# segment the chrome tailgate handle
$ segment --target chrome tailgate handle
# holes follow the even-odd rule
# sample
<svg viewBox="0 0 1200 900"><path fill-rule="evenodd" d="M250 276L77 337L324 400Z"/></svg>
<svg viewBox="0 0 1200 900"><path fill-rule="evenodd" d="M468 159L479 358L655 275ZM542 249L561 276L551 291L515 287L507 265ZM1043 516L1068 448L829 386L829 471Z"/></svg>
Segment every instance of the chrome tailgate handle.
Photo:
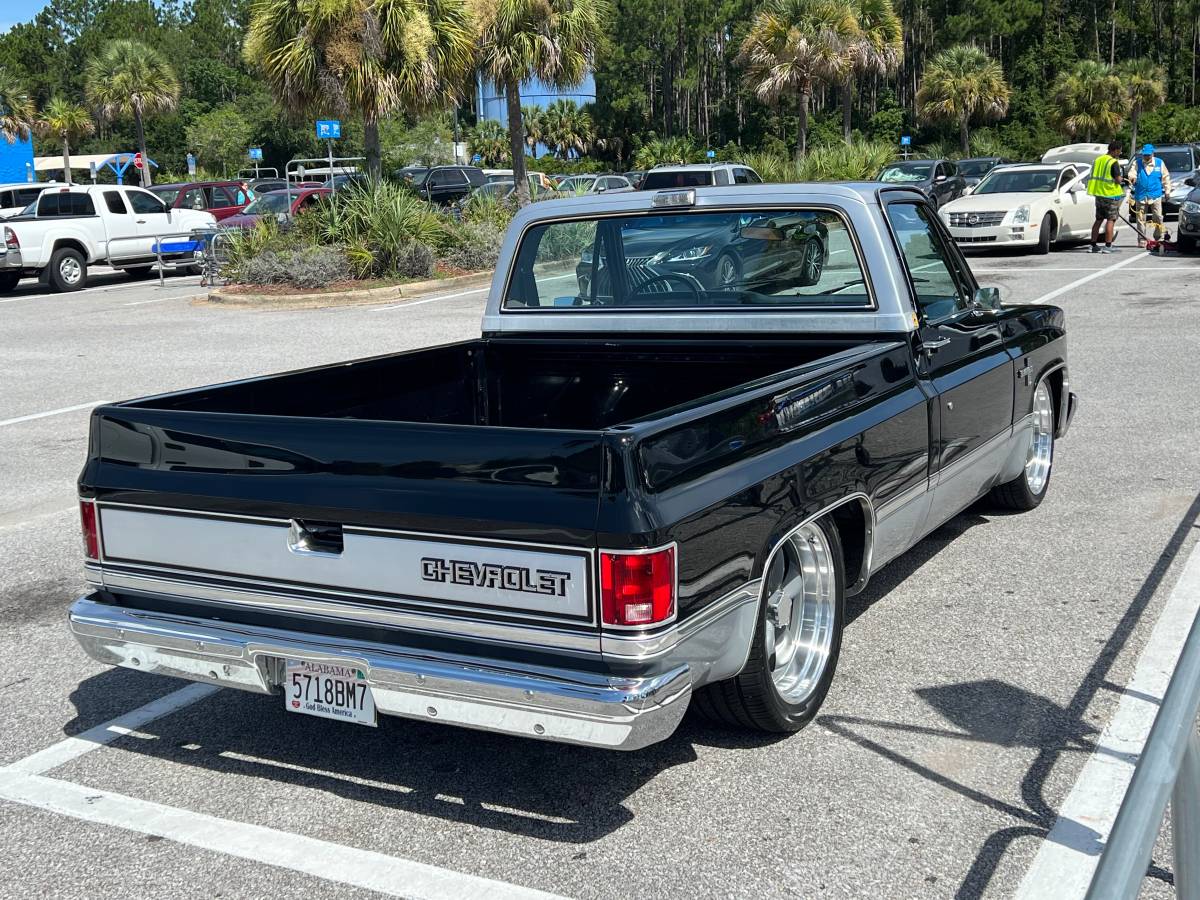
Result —
<svg viewBox="0 0 1200 900"><path fill-rule="evenodd" d="M288 547L291 552L301 554L339 557L342 553L344 548L342 528L341 524L308 522L291 519L288 532Z"/></svg>

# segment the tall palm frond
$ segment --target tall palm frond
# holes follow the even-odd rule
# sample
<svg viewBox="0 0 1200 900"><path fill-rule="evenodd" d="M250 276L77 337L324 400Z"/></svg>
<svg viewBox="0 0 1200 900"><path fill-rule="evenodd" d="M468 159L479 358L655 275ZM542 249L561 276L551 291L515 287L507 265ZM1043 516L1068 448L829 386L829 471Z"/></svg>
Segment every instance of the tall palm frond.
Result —
<svg viewBox="0 0 1200 900"><path fill-rule="evenodd" d="M1069 71L1060 74L1053 85L1051 109L1054 121L1060 128L1073 137L1082 136L1088 143L1095 137L1109 137L1117 132L1124 120L1129 102L1120 79L1108 65L1091 60L1081 60Z"/></svg>
<svg viewBox="0 0 1200 900"><path fill-rule="evenodd" d="M959 126L961 152L969 153L969 126L972 119L994 119L1003 116L1008 108L1011 92L1000 65L979 48L969 45L958 45L939 52L926 66L916 98L918 112L925 120L953 122Z"/></svg>
<svg viewBox="0 0 1200 900"><path fill-rule="evenodd" d="M15 76L5 69L0 68L0 136L10 143L29 138L34 118L34 106L28 92Z"/></svg>
<svg viewBox="0 0 1200 900"><path fill-rule="evenodd" d="M1130 157L1136 153L1137 137L1140 117L1143 113L1154 109L1163 104L1167 97L1165 69L1146 57L1127 61L1117 68L1117 73L1123 84L1125 93L1128 100L1131 123L1130 148Z"/></svg>
<svg viewBox="0 0 1200 900"><path fill-rule="evenodd" d="M92 134L96 130L92 116L86 108L80 105L71 103L59 97L54 97L47 105L35 120L34 127L40 134L53 137L61 141L63 158L64 180L68 184L73 181L70 160L70 144L78 139Z"/></svg>

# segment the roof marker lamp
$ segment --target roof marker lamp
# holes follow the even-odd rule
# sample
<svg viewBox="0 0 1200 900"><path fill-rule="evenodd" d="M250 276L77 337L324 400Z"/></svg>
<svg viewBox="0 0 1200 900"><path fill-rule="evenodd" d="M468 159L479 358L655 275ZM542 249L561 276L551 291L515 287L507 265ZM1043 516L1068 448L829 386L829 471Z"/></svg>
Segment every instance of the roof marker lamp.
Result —
<svg viewBox="0 0 1200 900"><path fill-rule="evenodd" d="M657 192L651 202L652 208L666 208L689 207L694 206L696 194L694 188L684 190L666 190Z"/></svg>

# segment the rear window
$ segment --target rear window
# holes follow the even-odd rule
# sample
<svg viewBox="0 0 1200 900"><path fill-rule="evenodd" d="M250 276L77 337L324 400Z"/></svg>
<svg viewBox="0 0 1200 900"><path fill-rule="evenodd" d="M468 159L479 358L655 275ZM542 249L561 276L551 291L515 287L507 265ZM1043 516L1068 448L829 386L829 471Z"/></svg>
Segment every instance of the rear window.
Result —
<svg viewBox="0 0 1200 900"><path fill-rule="evenodd" d="M64 216L88 216L95 215L95 209L92 199L88 194L53 191L47 191L39 198L38 215L43 217Z"/></svg>
<svg viewBox="0 0 1200 900"><path fill-rule="evenodd" d="M709 186L714 184L712 170L683 170L681 171L652 171L647 174L641 185L641 190L650 190L683 187Z"/></svg>
<svg viewBox="0 0 1200 900"><path fill-rule="evenodd" d="M784 307L870 307L872 303L855 245L844 218L829 209L796 209L761 211L690 212L662 215L636 215L540 224L524 233L502 306L506 310L530 310L731 308L750 311Z"/></svg>

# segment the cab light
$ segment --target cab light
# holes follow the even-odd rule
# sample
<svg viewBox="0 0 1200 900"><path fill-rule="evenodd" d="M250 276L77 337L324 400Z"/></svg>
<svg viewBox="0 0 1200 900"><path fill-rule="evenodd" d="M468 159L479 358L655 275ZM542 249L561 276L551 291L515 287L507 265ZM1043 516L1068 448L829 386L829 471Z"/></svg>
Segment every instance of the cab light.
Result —
<svg viewBox="0 0 1200 900"><path fill-rule="evenodd" d="M86 558L93 560L100 560L100 541L98 520L95 503L89 500L80 500L80 507L81 523L85 554Z"/></svg>
<svg viewBox="0 0 1200 900"><path fill-rule="evenodd" d="M603 624L615 626L641 626L659 624L670 620L675 616L676 572L675 546L649 552L600 551L601 610Z"/></svg>

